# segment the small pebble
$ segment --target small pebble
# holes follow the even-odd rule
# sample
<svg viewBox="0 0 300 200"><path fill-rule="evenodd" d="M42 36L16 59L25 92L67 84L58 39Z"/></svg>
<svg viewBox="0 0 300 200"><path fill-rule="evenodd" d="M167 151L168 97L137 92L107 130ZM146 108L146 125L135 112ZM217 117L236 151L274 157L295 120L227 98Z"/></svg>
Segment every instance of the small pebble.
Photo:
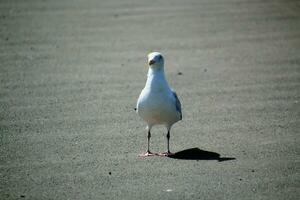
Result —
<svg viewBox="0 0 300 200"><path fill-rule="evenodd" d="M255 170L251 170L251 172L255 172Z"/></svg>
<svg viewBox="0 0 300 200"><path fill-rule="evenodd" d="M111 172L109 172L109 175L111 175Z"/></svg>
<svg viewBox="0 0 300 200"><path fill-rule="evenodd" d="M179 72L176 74L181 75L182 75L182 72Z"/></svg>
<svg viewBox="0 0 300 200"><path fill-rule="evenodd" d="M20 195L21 198L24 198L26 196L24 195Z"/></svg>

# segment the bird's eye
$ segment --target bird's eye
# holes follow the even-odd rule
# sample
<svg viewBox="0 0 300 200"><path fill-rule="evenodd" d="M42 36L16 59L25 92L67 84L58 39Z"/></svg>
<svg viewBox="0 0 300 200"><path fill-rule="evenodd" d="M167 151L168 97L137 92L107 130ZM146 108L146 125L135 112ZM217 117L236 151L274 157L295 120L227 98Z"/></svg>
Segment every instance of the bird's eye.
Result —
<svg viewBox="0 0 300 200"><path fill-rule="evenodd" d="M160 55L158 55L158 59L162 59L162 56Z"/></svg>

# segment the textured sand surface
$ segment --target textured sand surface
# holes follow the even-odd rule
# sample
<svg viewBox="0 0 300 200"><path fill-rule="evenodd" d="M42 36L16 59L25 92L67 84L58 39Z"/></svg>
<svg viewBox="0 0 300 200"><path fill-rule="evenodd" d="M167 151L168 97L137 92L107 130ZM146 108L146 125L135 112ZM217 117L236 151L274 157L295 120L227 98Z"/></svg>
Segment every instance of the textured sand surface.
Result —
<svg viewBox="0 0 300 200"><path fill-rule="evenodd" d="M142 0L102 1L94 0L86 1L76 0L72 1L0 0L0 199L300 199L300 141L299 136L300 118L300 1L268 0L224 0L150 1ZM171 151L179 153L178 159L155 157L142 159L136 156L147 148L145 125L133 110L138 96L145 83L147 70L146 55L153 50L162 52L165 56L167 78L180 97L183 107L183 121L174 126L171 135ZM166 149L165 128L159 127L153 129L151 144L153 151L160 152Z"/></svg>

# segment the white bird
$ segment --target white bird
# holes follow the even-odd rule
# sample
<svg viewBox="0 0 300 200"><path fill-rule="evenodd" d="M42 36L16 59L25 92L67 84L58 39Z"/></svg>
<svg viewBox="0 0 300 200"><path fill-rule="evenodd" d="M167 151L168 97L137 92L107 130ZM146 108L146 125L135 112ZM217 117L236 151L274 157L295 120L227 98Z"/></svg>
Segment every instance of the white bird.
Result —
<svg viewBox="0 0 300 200"><path fill-rule="evenodd" d="M146 152L139 155L143 157L147 156L156 155L150 151L151 128L155 125L161 124L166 126L167 130L167 152L161 153L157 155L168 156L173 155L170 151L169 145L170 135L170 130L173 124L181 120L182 120L181 104L178 98L176 93L170 88L168 83L165 77L164 68L164 59L160 52L153 52L148 55L148 61L149 67L146 84L140 95L138 99L137 104L136 110L139 116L147 123L148 139L148 148Z"/></svg>

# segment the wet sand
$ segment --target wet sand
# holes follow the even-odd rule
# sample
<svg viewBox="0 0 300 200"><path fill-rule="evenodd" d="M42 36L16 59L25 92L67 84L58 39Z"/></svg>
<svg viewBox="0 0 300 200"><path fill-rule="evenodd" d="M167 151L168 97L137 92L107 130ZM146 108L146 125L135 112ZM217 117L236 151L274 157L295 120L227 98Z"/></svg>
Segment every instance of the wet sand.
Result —
<svg viewBox="0 0 300 200"><path fill-rule="evenodd" d="M30 0L26 1L2 0L0 4L0 137L0 199L298 199L300 195L299 142L300 116L300 5L298 1L201 0L173 1L169 2L138 0L110 1L46 1ZM183 120L174 126L171 133L171 150L178 153L174 158L151 157L143 159L136 156L147 148L145 124L133 111L138 96L145 83L147 70L146 55L152 51L161 51L165 56L165 68L170 85L177 91L183 105ZM164 127L155 127L152 134L151 149L156 152L165 151L166 145Z"/></svg>

